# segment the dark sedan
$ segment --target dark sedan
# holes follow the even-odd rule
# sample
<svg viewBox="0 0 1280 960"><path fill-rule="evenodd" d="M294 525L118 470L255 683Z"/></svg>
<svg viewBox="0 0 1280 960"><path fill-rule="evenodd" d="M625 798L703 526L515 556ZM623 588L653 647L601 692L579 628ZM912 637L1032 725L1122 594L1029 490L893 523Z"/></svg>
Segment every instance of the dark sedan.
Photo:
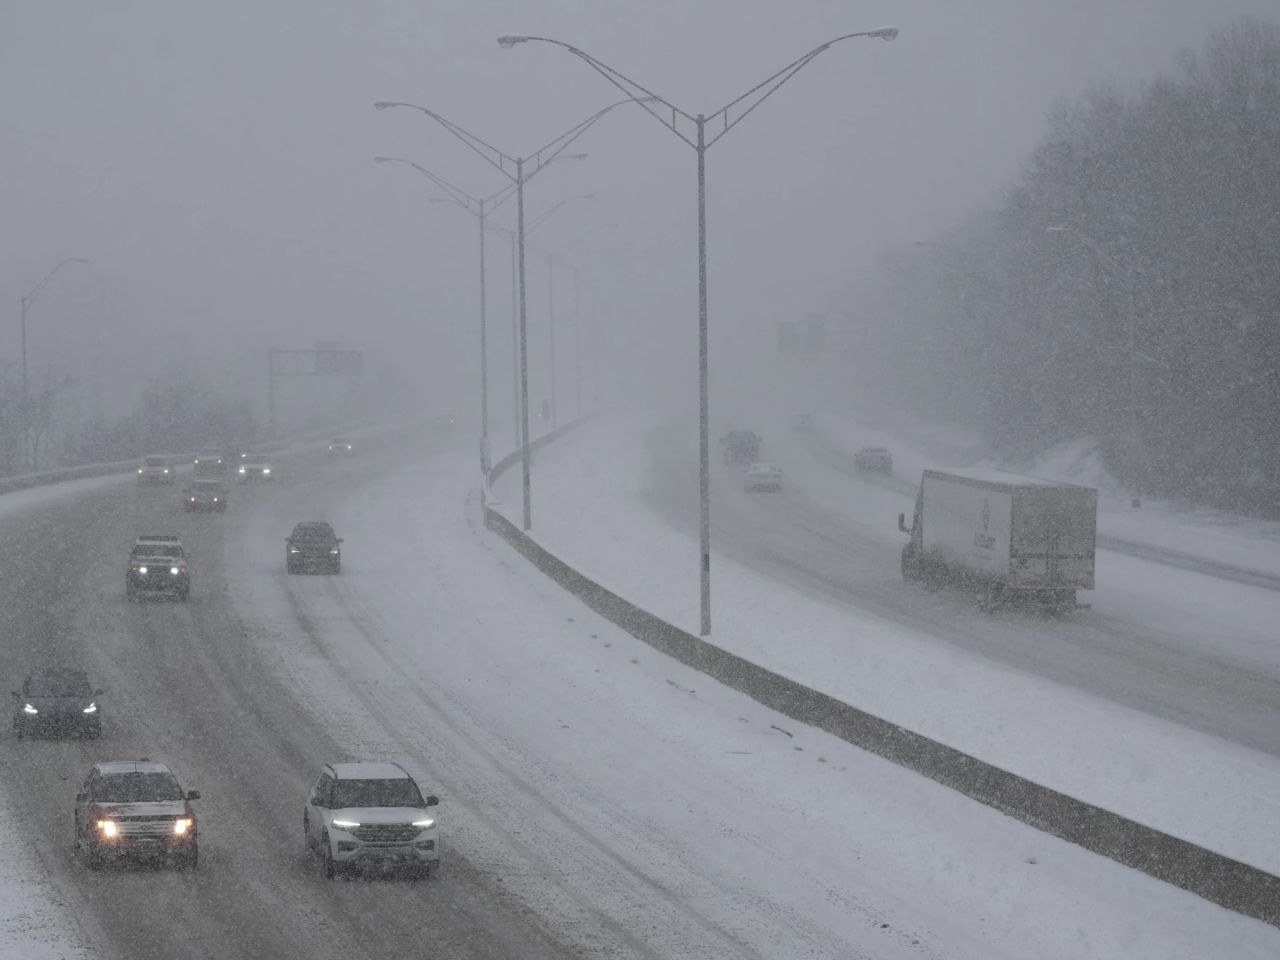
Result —
<svg viewBox="0 0 1280 960"><path fill-rule="evenodd" d="M101 734L101 712L96 699L102 695L102 691L93 689L85 672L77 669L54 668L34 672L25 679L21 692L13 691L15 700L14 727L18 738L37 733L53 736L75 733L95 739Z"/></svg>
<svg viewBox="0 0 1280 960"><path fill-rule="evenodd" d="M303 522L297 524L286 541L286 567L288 573L293 574L312 571L336 574L340 572L341 559L340 544L344 541L337 537L330 525L324 522Z"/></svg>

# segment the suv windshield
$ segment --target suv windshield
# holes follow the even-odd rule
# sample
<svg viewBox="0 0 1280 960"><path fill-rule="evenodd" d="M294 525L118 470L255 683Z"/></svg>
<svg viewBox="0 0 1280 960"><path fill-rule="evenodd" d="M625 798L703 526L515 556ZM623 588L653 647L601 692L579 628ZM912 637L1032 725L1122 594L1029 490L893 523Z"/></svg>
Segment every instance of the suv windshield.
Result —
<svg viewBox="0 0 1280 960"><path fill-rule="evenodd" d="M326 524L299 524L293 529L292 538L296 540L315 541L329 541L335 537L331 527Z"/></svg>
<svg viewBox="0 0 1280 960"><path fill-rule="evenodd" d="M330 806L336 809L356 807L423 807L423 800L415 782L407 779L337 780L333 785Z"/></svg>
<svg viewBox="0 0 1280 960"><path fill-rule="evenodd" d="M164 457L146 457L144 463L148 467L162 467L167 465Z"/></svg>
<svg viewBox="0 0 1280 960"><path fill-rule="evenodd" d="M99 780L92 786L92 799L96 801L116 803L175 801L184 799L180 785L172 773L129 773L107 775Z"/></svg>
<svg viewBox="0 0 1280 960"><path fill-rule="evenodd" d="M155 557L182 558L183 554L181 546L173 545L138 545L133 548L131 556L136 558Z"/></svg>
<svg viewBox="0 0 1280 960"><path fill-rule="evenodd" d="M91 695L91 688L86 675L77 673L60 673L54 674L33 675L27 682L27 695L31 697L87 697Z"/></svg>

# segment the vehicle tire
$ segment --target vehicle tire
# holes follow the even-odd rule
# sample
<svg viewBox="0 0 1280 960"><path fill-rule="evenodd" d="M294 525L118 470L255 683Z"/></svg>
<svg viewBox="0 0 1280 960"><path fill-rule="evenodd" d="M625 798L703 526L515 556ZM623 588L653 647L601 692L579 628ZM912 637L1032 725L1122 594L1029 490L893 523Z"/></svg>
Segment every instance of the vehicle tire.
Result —
<svg viewBox="0 0 1280 960"><path fill-rule="evenodd" d="M104 859L96 844L89 840L87 847L86 856L86 864L89 869L95 871L100 870L104 863Z"/></svg>
<svg viewBox="0 0 1280 960"><path fill-rule="evenodd" d="M334 575L340 574L341 569L341 565L340 561L331 565L330 573Z"/></svg>
<svg viewBox="0 0 1280 960"><path fill-rule="evenodd" d="M308 859L313 855L314 851L310 838L309 825L309 815L304 812L303 825L304 849L304 854Z"/></svg>
<svg viewBox="0 0 1280 960"><path fill-rule="evenodd" d="M331 880L335 878L337 872L336 865L333 859L332 850L332 845L327 832L322 837L322 860L323 872L325 879Z"/></svg>
<svg viewBox="0 0 1280 960"><path fill-rule="evenodd" d="M22 740L25 735L25 723L21 721L15 721L14 727L17 739Z"/></svg>
<svg viewBox="0 0 1280 960"><path fill-rule="evenodd" d="M194 871L198 868L199 857L198 854L198 844L193 844L188 852L183 859L182 866L186 869Z"/></svg>
<svg viewBox="0 0 1280 960"><path fill-rule="evenodd" d="M295 564L287 560L286 567L287 573L293 575L298 573L298 570Z"/></svg>
<svg viewBox="0 0 1280 960"><path fill-rule="evenodd" d="M185 589L178 591L177 596L180 601L185 603L188 599L189 595L189 589Z"/></svg>

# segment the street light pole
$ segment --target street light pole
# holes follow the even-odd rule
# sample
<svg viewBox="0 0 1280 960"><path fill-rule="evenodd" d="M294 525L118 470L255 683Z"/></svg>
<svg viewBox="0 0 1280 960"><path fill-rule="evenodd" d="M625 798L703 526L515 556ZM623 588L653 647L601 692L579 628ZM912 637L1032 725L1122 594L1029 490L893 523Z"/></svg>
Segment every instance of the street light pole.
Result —
<svg viewBox="0 0 1280 960"><path fill-rule="evenodd" d="M526 285L525 281L523 193L524 183L561 156L565 150L603 116L622 104L635 102L648 103L631 95L602 109L532 153L533 169L526 175L524 171L525 157L513 158L427 108L403 102L379 101L373 105L380 111L392 107L407 107L424 113L442 126L515 184L517 194L519 246L520 351L522 407L523 530L531 530L530 457L528 418L527 388ZM508 164L515 167L514 176L508 168Z"/></svg>
<svg viewBox="0 0 1280 960"><path fill-rule="evenodd" d="M700 533L701 571L700 580L701 636L711 633L710 606L710 536L708 375L705 184L705 153L709 148L812 60L835 44L845 40L861 37L894 40L900 31L892 26L835 37L799 58L709 116L699 114L695 117L576 47L555 39L527 35L505 34L497 38L500 46L510 49L519 43L535 41L556 45L580 58L621 91L634 97L643 93L643 108L696 152L698 169L699 278L699 387ZM723 128L708 140L706 136L706 122L722 116ZM677 129L680 118L696 127L696 137L692 139ZM670 122L654 108L659 105L672 113ZM730 111L741 105L741 112L730 122Z"/></svg>

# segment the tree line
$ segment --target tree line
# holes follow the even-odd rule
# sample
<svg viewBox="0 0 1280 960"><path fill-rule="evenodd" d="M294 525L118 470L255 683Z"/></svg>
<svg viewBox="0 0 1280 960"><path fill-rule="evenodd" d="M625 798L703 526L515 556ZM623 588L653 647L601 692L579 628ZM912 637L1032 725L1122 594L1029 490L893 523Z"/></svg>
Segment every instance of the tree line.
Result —
<svg viewBox="0 0 1280 960"><path fill-rule="evenodd" d="M1248 17L1213 32L1198 49L1182 51L1170 71L1130 91L1107 82L1051 107L1046 134L998 203L934 242L885 252L872 319L883 354L877 387L890 401L926 418L981 428L995 449L1026 456L1083 436L1095 440L1110 472L1131 489L1273 515L1280 512L1280 26Z"/></svg>

